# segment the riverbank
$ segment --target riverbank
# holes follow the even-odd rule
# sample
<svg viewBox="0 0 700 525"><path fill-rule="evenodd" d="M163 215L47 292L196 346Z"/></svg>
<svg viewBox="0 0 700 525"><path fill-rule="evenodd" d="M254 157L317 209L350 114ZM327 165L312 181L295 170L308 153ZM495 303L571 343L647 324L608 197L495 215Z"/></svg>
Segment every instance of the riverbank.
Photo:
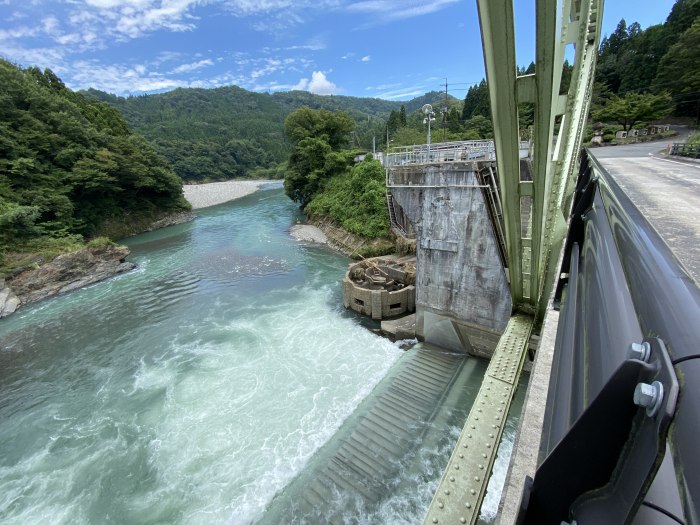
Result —
<svg viewBox="0 0 700 525"><path fill-rule="evenodd" d="M229 181L192 185L183 185L183 191L185 198L191 205L193 209L199 209L220 204L241 198L251 194L258 190L261 185L281 181L269 180L233 180Z"/></svg>
<svg viewBox="0 0 700 525"><path fill-rule="evenodd" d="M289 232L292 237L300 241L327 245L337 251L355 259L361 259L390 254L396 251L395 243L389 238L367 239L352 233L337 225L328 217L312 218L310 224L298 224L291 227Z"/></svg>

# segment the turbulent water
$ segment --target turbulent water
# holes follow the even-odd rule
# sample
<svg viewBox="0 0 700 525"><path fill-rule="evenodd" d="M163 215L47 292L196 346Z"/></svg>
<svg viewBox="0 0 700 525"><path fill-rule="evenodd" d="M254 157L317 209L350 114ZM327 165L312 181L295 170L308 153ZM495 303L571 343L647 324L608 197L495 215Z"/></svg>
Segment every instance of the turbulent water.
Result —
<svg viewBox="0 0 700 525"><path fill-rule="evenodd" d="M127 242L138 270L23 310L0 323L0 523L250 523L259 520L274 497L292 481L403 354L397 345L373 334L342 308L340 281L349 260L325 249L303 245L288 236L289 227L299 218L295 206L275 187L231 203L200 211L197 221L132 238ZM396 506L407 505L405 498L393 498ZM418 505L428 505L430 494L426 494ZM437 483L440 473L435 471L431 483ZM422 510L413 516L420 523Z"/></svg>
<svg viewBox="0 0 700 525"><path fill-rule="evenodd" d="M273 495L296 475L316 449L326 441L401 354L399 347L369 332L341 310L338 284L348 261L326 250L301 246L286 234L296 217L294 205L276 189L201 212L195 222L137 237L128 242L140 270L28 309L0 322L0 520L4 523L213 523L246 523L260 515Z"/></svg>

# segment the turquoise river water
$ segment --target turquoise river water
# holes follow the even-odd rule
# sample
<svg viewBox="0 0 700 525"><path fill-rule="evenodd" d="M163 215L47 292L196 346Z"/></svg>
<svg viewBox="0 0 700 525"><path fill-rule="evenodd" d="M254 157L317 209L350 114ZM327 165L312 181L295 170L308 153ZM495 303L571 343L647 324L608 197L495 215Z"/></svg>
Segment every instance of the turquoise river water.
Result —
<svg viewBox="0 0 700 525"><path fill-rule="evenodd" d="M253 523L263 517L272 499L290 483L404 353L399 346L365 329L358 318L342 309L340 282L349 260L326 249L300 244L288 235L289 228L299 217L296 207L276 185L240 200L200 211L197 221L127 239L137 270L62 297L47 300L0 321L0 522L8 524L59 523ZM429 504L430 489L416 495L412 488L400 499L420 498L409 507L423 509ZM411 519L404 516L396 523L421 522L422 511ZM371 521L394 523L390 513ZM441 470L437 466L431 484L436 485Z"/></svg>

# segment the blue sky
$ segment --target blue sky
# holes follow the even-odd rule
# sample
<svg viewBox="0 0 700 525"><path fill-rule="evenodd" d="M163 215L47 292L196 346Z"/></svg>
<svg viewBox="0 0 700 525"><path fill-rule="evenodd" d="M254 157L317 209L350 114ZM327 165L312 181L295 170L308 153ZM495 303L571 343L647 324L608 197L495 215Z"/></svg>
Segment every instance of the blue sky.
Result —
<svg viewBox="0 0 700 525"><path fill-rule="evenodd" d="M405 100L432 90L443 90L446 77L450 94L462 99L469 85L484 77L483 60L475 0L117 0L0 0L0 55L16 63L51 68L73 89L94 88L121 95L166 91L178 87L216 87L234 84L253 91L280 91L302 89L321 94L335 94ZM629 24L635 20L644 27L665 21L674 0L608 0L604 16L604 33L609 34L623 16ZM534 56L534 1L515 0L518 63L526 66Z"/></svg>

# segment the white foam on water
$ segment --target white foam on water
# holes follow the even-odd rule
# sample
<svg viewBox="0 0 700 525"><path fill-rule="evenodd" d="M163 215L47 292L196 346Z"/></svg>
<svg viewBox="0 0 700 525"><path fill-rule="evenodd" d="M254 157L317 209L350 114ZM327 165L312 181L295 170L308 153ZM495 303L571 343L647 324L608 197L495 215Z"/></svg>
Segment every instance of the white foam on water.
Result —
<svg viewBox="0 0 700 525"><path fill-rule="evenodd" d="M321 250L301 248L286 237L294 204L272 192L265 205L255 209L254 201L202 214L202 220L176 227L178 237L172 240L166 231L148 233L149 241L133 240L139 270L20 312L0 325L0 345L11 345L13 352L0 352L0 518L1 523L248 523L259 517L276 493L295 477L403 353L398 345L372 334L346 315L339 303L339 281L348 261ZM187 278L197 257L234 243L261 264L245 278L218 282L203 272L198 282ZM261 240L269 251L256 252Z"/></svg>
<svg viewBox="0 0 700 525"><path fill-rule="evenodd" d="M4 523L89 523L109 518L118 523L248 523L261 515L272 497L302 470L310 458L334 433L385 374L402 352L397 345L368 331L330 306L335 300L332 286L302 287L273 291L270 296L224 313L228 303L220 302L201 310L202 319L182 320L157 351L146 347L156 341L151 335L134 334L128 356L125 349L114 369L76 361L76 377L55 392L56 399L25 415L32 420L30 433L40 436L33 447L17 450L14 458L0 456L0 520ZM0 445L10 435L0 432Z"/></svg>

